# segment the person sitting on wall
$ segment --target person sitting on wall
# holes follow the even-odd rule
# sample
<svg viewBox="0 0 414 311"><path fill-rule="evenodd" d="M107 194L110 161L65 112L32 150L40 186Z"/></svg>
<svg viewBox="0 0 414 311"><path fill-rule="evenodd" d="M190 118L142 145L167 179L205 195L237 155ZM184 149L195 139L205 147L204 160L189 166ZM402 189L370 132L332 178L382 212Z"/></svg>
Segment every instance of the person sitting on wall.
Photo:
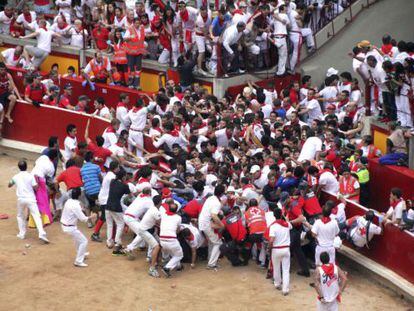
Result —
<svg viewBox="0 0 414 311"><path fill-rule="evenodd" d="M108 57L102 55L102 52L96 52L93 59L90 61L83 71L83 76L85 80L82 84L84 88L88 82L92 90L96 89L95 88L94 83L97 82L106 84L109 78L112 85L113 81L111 69L111 65L110 61Z"/></svg>
<svg viewBox="0 0 414 311"><path fill-rule="evenodd" d="M379 158L379 163L383 165L391 165L408 166L408 153L406 139L411 137L411 133L405 130L397 128L397 122L390 122L389 129L391 133L388 137L386 143L387 141L387 154Z"/></svg>

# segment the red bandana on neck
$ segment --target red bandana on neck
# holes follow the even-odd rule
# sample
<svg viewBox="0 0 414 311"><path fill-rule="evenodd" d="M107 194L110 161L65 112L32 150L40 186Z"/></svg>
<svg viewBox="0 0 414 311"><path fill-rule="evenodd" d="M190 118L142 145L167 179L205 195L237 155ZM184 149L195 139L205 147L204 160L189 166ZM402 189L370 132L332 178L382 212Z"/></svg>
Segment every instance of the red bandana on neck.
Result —
<svg viewBox="0 0 414 311"><path fill-rule="evenodd" d="M391 203L391 207L395 208L399 203L403 201L403 199L402 198L398 199L398 200Z"/></svg>
<svg viewBox="0 0 414 311"><path fill-rule="evenodd" d="M382 45L381 50L384 54L391 56L392 56L393 53L392 52L393 45L391 44L385 44L387 45Z"/></svg>
<svg viewBox="0 0 414 311"><path fill-rule="evenodd" d="M23 15L25 19L28 23L31 23L32 21L32 16L30 12L26 13L23 13Z"/></svg>
<svg viewBox="0 0 414 311"><path fill-rule="evenodd" d="M249 189L254 189L255 187L253 185L249 184L242 186L242 190Z"/></svg>
<svg viewBox="0 0 414 311"><path fill-rule="evenodd" d="M114 130L113 126L108 126L105 131L107 133L116 133L115 128Z"/></svg>
<svg viewBox="0 0 414 311"><path fill-rule="evenodd" d="M273 223L276 223L284 227L289 227L288 223L284 220L280 219L277 220Z"/></svg>
<svg viewBox="0 0 414 311"><path fill-rule="evenodd" d="M180 11L180 16L183 22L187 22L189 19L189 14L187 9L185 9L183 13L183 11Z"/></svg>
<svg viewBox="0 0 414 311"><path fill-rule="evenodd" d="M138 196L142 198L146 197L150 197L150 194L143 194L143 193Z"/></svg>
<svg viewBox="0 0 414 311"><path fill-rule="evenodd" d="M134 113L135 113L141 110L143 107L135 107L132 109Z"/></svg>
<svg viewBox="0 0 414 311"><path fill-rule="evenodd" d="M175 129L171 131L170 130L169 134L174 137L178 137L179 136L179 132Z"/></svg>
<svg viewBox="0 0 414 311"><path fill-rule="evenodd" d="M325 264L321 266L322 269L327 276L331 278L334 276L334 264L330 263L331 264Z"/></svg>
<svg viewBox="0 0 414 311"><path fill-rule="evenodd" d="M326 224L330 222L331 220L331 218L329 217L322 217L321 220L324 224Z"/></svg>
<svg viewBox="0 0 414 311"><path fill-rule="evenodd" d="M123 107L128 108L128 105L127 104L123 102L119 102L117 105L117 107Z"/></svg>

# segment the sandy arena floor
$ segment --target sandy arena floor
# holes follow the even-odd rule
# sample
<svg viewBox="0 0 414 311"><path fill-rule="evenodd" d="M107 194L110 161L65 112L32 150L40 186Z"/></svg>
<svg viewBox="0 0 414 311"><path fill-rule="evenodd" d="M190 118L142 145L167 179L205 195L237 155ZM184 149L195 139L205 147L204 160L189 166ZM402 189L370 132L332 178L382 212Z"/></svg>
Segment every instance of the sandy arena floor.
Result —
<svg viewBox="0 0 414 311"><path fill-rule="evenodd" d="M0 220L0 310L300 310L316 310L316 293L309 285L311 279L296 277L295 271L291 273L290 296L283 297L264 276L264 271L254 264L241 268L231 268L225 259L221 261L222 269L217 272L206 271L202 262L193 271L187 265L184 272L174 273L171 279L154 279L148 276L144 253L140 253L136 261L129 261L123 257L113 257L104 244L90 242L89 247L91 255L88 261L90 265L87 269L73 268L73 264L75 252L72 240L61 232L60 225L54 224L46 228L51 245L41 245L34 230L29 230L25 241L16 239L17 230L14 189L7 189L7 183L18 170L16 166L17 158L0 154L0 213L7 213L11 217L7 220ZM344 267L349 273L349 285L344 294L340 310L410 310L410 305L388 291L355 272L349 267ZM82 224L81 229L88 237L92 231ZM124 238L125 242L131 239L129 235ZM34 161L29 161L31 170ZM30 248L25 248L26 244L30 244Z"/></svg>

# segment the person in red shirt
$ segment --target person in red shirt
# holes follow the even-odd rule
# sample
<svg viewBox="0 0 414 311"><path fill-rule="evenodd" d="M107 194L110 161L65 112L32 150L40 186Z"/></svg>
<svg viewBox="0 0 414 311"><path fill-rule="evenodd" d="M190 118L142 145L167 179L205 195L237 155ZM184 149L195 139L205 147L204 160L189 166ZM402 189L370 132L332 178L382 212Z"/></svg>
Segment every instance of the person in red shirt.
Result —
<svg viewBox="0 0 414 311"><path fill-rule="evenodd" d="M322 213L322 209L320 205L319 201L314 192L309 186L307 182L301 182L298 187L298 190L300 193L299 199L300 203L298 204L302 204L302 199L303 201L303 212L307 219L309 223L313 224L313 221L317 219Z"/></svg>
<svg viewBox="0 0 414 311"><path fill-rule="evenodd" d="M100 50L107 50L108 46L107 42L109 38L109 31L105 28L101 22L97 24L97 25L92 31L92 36L95 43L96 48Z"/></svg>
<svg viewBox="0 0 414 311"><path fill-rule="evenodd" d="M228 208L226 215L222 221L224 225L224 230L223 234L225 241L220 247L220 252L231 262L232 266L239 266L248 264L240 258L240 255L244 246L244 242L247 236L247 231L243 224L241 211L236 205L231 212Z"/></svg>
<svg viewBox="0 0 414 311"><path fill-rule="evenodd" d="M302 202L296 197L291 198L288 192L282 192L280 195L279 201L282 206L282 211L286 219L291 223L293 228L290 232L291 244L290 246L291 250L299 264L301 271L296 272L299 276L310 277L309 266L308 268L307 260L301 246L301 242L302 224L306 219L303 215L302 209L304 202Z"/></svg>
<svg viewBox="0 0 414 311"><path fill-rule="evenodd" d="M73 159L69 159L66 163L66 169L62 172L59 175L56 180L55 186L56 190L59 188L59 183L64 182L66 186L67 191L69 191L74 188L82 187L83 185L82 179L80 171L80 167L75 164L75 160Z"/></svg>
<svg viewBox="0 0 414 311"><path fill-rule="evenodd" d="M87 144L87 148L91 151L92 151L94 157L93 160L94 163L100 166L102 172L105 172L105 168L104 165L106 161L106 159L112 155L112 153L109 149L102 147L105 141L103 137L101 136L97 136L96 139L96 143L93 142L89 137L89 133L90 119L88 119L87 124L85 129L85 133L84 137Z"/></svg>
<svg viewBox="0 0 414 311"><path fill-rule="evenodd" d="M47 93L47 89L45 85L41 83L42 76L38 73L34 73L32 77L33 77L33 82L26 86L25 91L25 101L31 103L36 106L37 106L38 108L43 101L43 97L48 94Z"/></svg>
<svg viewBox="0 0 414 311"><path fill-rule="evenodd" d="M265 250L262 246L263 239L263 235L267 228L265 214L263 210L258 207L258 203L256 199L251 199L249 202L249 206L245 213L245 218L246 224L248 231L248 236L246 240L245 248L243 251L243 256L246 264L248 262L253 245L256 244L258 251L260 250L260 256L258 252L256 257L258 262L261 257L261 263L264 267L265 263Z"/></svg>
<svg viewBox="0 0 414 311"><path fill-rule="evenodd" d="M58 107L70 110L75 110L76 107L71 104L71 100L70 100L72 93L72 86L70 83L66 83L64 87L64 91L63 93L60 97L58 103Z"/></svg>

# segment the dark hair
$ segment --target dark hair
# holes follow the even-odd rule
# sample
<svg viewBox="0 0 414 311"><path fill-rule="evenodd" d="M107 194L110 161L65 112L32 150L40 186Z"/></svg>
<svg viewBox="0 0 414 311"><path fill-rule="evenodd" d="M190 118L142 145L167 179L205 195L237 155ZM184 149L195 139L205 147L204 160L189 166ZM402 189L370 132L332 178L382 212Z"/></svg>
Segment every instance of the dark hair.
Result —
<svg viewBox="0 0 414 311"><path fill-rule="evenodd" d="M330 260L330 257L328 252L322 252L320 255L320 260L322 263L323 264L328 264Z"/></svg>
<svg viewBox="0 0 414 311"><path fill-rule="evenodd" d="M121 169L116 175L116 179L118 180L122 180L126 175L126 171L123 169Z"/></svg>
<svg viewBox="0 0 414 311"><path fill-rule="evenodd" d="M254 199L250 199L249 203L249 207L256 206L258 206L258 204L257 200L253 198Z"/></svg>
<svg viewBox="0 0 414 311"><path fill-rule="evenodd" d="M99 104L104 105L105 103L105 102L104 98L100 97L98 97L94 100Z"/></svg>
<svg viewBox="0 0 414 311"><path fill-rule="evenodd" d="M95 141L96 139L96 143L98 147L102 147L105 141L105 140L102 136L98 135L97 137L96 135Z"/></svg>
<svg viewBox="0 0 414 311"><path fill-rule="evenodd" d="M53 136L49 137L48 143L48 147L50 148L54 147L54 146L58 141L58 137L56 136Z"/></svg>
<svg viewBox="0 0 414 311"><path fill-rule="evenodd" d="M281 219L282 217L282 210L278 208L275 208L273 211L273 213L276 219Z"/></svg>
<svg viewBox="0 0 414 311"><path fill-rule="evenodd" d="M79 199L79 198L81 194L81 188L79 187L75 187L77 188L72 188L71 198L75 200Z"/></svg>
<svg viewBox="0 0 414 311"><path fill-rule="evenodd" d="M68 134L73 131L76 127L74 124L69 124L68 126L67 124L66 131Z"/></svg>
<svg viewBox="0 0 414 311"><path fill-rule="evenodd" d="M396 197L401 198L402 194L402 190L399 188L395 187L391 189L391 193L395 196L398 196Z"/></svg>
<svg viewBox="0 0 414 311"><path fill-rule="evenodd" d="M119 167L119 162L115 160L114 160L110 163L109 168L110 171L114 171L115 169Z"/></svg>
<svg viewBox="0 0 414 311"><path fill-rule="evenodd" d="M153 202L155 206L159 206L157 205L161 204L162 200L162 196L161 195L157 195L153 197Z"/></svg>
<svg viewBox="0 0 414 311"><path fill-rule="evenodd" d="M214 191L214 195L218 197L222 196L224 194L225 190L225 189L224 185L220 184L219 184L215 187Z"/></svg>
<svg viewBox="0 0 414 311"><path fill-rule="evenodd" d="M48 156L51 161L52 161L58 157L58 150L54 149L50 149L48 152L47 156Z"/></svg>
<svg viewBox="0 0 414 311"><path fill-rule="evenodd" d="M21 171L26 171L27 169L27 162L25 160L21 160L18 162L18 166L20 170Z"/></svg>
<svg viewBox="0 0 414 311"><path fill-rule="evenodd" d="M86 162L91 162L93 158L93 152L91 151L87 151L85 154L84 158Z"/></svg>

